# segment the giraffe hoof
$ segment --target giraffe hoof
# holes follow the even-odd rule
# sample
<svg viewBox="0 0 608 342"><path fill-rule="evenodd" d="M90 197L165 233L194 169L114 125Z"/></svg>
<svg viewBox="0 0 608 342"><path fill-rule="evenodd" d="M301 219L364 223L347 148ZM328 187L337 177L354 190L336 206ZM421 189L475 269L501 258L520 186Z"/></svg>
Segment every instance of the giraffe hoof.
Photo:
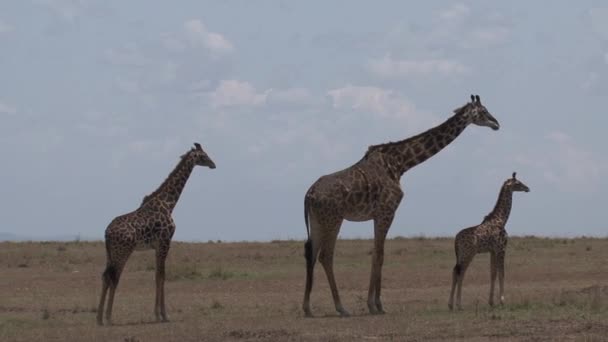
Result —
<svg viewBox="0 0 608 342"><path fill-rule="evenodd" d="M373 315L381 315L386 313L381 309L375 309L375 308L372 310L370 310L370 314Z"/></svg>
<svg viewBox="0 0 608 342"><path fill-rule="evenodd" d="M344 310L340 311L339 312L340 317L345 318L350 317L350 313L348 311Z"/></svg>

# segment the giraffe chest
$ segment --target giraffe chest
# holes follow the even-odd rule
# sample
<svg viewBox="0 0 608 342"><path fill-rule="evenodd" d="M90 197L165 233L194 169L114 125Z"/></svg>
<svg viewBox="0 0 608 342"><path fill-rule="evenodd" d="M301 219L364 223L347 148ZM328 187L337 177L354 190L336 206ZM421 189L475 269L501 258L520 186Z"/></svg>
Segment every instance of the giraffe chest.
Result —
<svg viewBox="0 0 608 342"><path fill-rule="evenodd" d="M478 253L483 253L490 252L501 251L505 249L507 244L507 239L508 239L506 231L502 230L502 231L495 232L491 231L481 232L477 235L477 239L476 244Z"/></svg>
<svg viewBox="0 0 608 342"><path fill-rule="evenodd" d="M155 235L152 229L140 229L136 235L136 239L135 250L143 250L154 249L158 247L158 240Z"/></svg>
<svg viewBox="0 0 608 342"><path fill-rule="evenodd" d="M165 242L170 240L173 234L173 229L169 226L164 225L159 222L150 222L152 223L141 226L136 230L135 235L135 250L158 249L159 243L165 241Z"/></svg>

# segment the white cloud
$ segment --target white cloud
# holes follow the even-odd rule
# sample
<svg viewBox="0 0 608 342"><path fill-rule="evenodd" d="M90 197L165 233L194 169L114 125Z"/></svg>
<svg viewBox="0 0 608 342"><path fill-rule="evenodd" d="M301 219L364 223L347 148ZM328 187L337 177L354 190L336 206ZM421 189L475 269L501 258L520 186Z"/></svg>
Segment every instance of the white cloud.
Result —
<svg viewBox="0 0 608 342"><path fill-rule="evenodd" d="M87 7L91 5L91 0L35 0L34 2L47 6L49 9L65 20L69 22L73 22L79 17L86 11Z"/></svg>
<svg viewBox="0 0 608 342"><path fill-rule="evenodd" d="M157 154L162 155L166 155L175 154L181 146L182 144L179 138L163 138L165 139L151 140L144 140L146 139L130 141L127 146L129 152L134 153Z"/></svg>
<svg viewBox="0 0 608 342"><path fill-rule="evenodd" d="M140 67L145 65L147 61L137 46L133 44L127 44L120 48L109 48L104 51L104 56L107 61L112 64L118 65L135 66Z"/></svg>
<svg viewBox="0 0 608 342"><path fill-rule="evenodd" d="M269 89L267 93L268 95L268 103L277 104L297 104L301 105L313 103L312 95L308 89L296 87L297 88L279 89Z"/></svg>
<svg viewBox="0 0 608 342"><path fill-rule="evenodd" d="M587 150L579 145L572 137L565 133L560 131L551 131L544 137L548 146L547 148L537 149L526 154L519 155L514 159L517 163L529 166L536 169L542 174L545 181L565 191L581 192L585 192L594 190L601 180L603 175L608 169L608 162L592 152Z"/></svg>
<svg viewBox="0 0 608 342"><path fill-rule="evenodd" d="M215 90L206 93L210 102L213 107L254 107L270 105L293 105L300 106L315 103L312 95L308 89L298 87L283 89L276 89L272 88L261 91L256 89L253 85L245 81L233 80L222 80ZM205 81L204 86L208 85Z"/></svg>
<svg viewBox="0 0 608 342"><path fill-rule="evenodd" d="M463 64L457 61L446 59L411 60L407 59L399 60L393 59L391 55L387 55L380 59L372 60L369 66L370 71L377 76L388 78L396 78L415 75L424 75L437 74L446 76L451 75L463 74L468 72L469 68Z"/></svg>
<svg viewBox="0 0 608 342"><path fill-rule="evenodd" d="M596 34L600 36L605 39L608 39L608 6L603 8L594 8L589 10L589 14L591 21L591 25Z"/></svg>
<svg viewBox="0 0 608 342"><path fill-rule="evenodd" d="M258 93L255 88L250 83L236 80L222 80L217 88L208 94L212 107L223 107L246 106L257 106L265 104L268 95L268 91L262 93Z"/></svg>
<svg viewBox="0 0 608 342"><path fill-rule="evenodd" d="M471 37L475 43L480 44L489 45L498 44L506 41L510 34L510 30L506 27L502 26L490 26L486 27L473 29L471 33Z"/></svg>
<svg viewBox="0 0 608 342"><path fill-rule="evenodd" d="M190 20L184 23L184 27L188 41L194 46L202 46L211 51L217 53L228 53L234 50L233 44L225 38L219 33L209 31L200 20Z"/></svg>
<svg viewBox="0 0 608 342"><path fill-rule="evenodd" d="M13 29L14 28L10 25L6 23L1 20L0 21L0 34L11 32Z"/></svg>
<svg viewBox="0 0 608 342"><path fill-rule="evenodd" d="M14 115L17 113L17 109L15 106L9 105L1 101L0 102L0 114Z"/></svg>
<svg viewBox="0 0 608 342"><path fill-rule="evenodd" d="M450 7L439 12L439 18L443 20L461 20L465 18L469 15L471 11L469 7L462 3L458 3L453 5Z"/></svg>
<svg viewBox="0 0 608 342"><path fill-rule="evenodd" d="M383 117L397 119L406 119L416 122L420 122L423 117L429 118L429 116L420 113L410 101L401 97L392 90L385 89L371 86L358 86L348 85L344 87L331 90L327 93L332 99L333 107L339 109L351 109L359 111L369 111L376 115Z"/></svg>
<svg viewBox="0 0 608 342"><path fill-rule="evenodd" d="M116 85L118 89L126 93L137 93L141 92L141 88L138 82L137 81L121 78L120 78L116 80Z"/></svg>
<svg viewBox="0 0 608 342"><path fill-rule="evenodd" d="M439 12L432 23L432 27L428 31L424 40L432 46L439 45L447 48L451 44L455 44L456 47L468 49L473 48L483 48L489 45L496 45L506 42L509 37L511 30L506 23L505 15L497 11L487 10L481 10L477 8L470 8L463 4L455 4Z"/></svg>

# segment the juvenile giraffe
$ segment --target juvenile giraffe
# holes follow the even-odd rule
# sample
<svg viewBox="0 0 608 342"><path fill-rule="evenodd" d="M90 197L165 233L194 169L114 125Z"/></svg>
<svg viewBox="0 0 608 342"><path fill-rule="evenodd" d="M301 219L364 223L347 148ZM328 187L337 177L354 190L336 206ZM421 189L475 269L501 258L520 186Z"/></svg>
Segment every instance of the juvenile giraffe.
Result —
<svg viewBox="0 0 608 342"><path fill-rule="evenodd" d="M495 130L499 130L499 123L480 102L479 96L471 96L471 102L455 110L453 116L439 126L405 140L370 146L363 158L353 165L341 171L320 177L307 191L304 203L304 214L308 237L305 246L306 270L306 281L303 305L304 314L308 317L312 316L310 305L310 294L313 283L313 272L317 257L324 268L330 287L336 310L342 316L350 316L342 306L333 272L333 259L335 243L343 220L356 221L374 220L374 245L367 303L370 314L380 314L384 312L380 297L381 287L381 273L384 257L384 243L395 214L404 194L401 188L400 179L405 172L436 154L460 135L469 124L489 127Z"/></svg>
<svg viewBox="0 0 608 342"><path fill-rule="evenodd" d="M453 311L453 302L456 286L458 286L456 307L461 311L461 294L463 278L468 267L476 254L489 252L491 256L491 282L489 300L489 305L494 306L494 289L497 272L499 280L499 292L500 304L504 304L504 263L508 237L505 228L506 223L509 217L512 205L512 193L518 191L529 192L530 188L517 179L515 171L511 177L503 183L495 206L491 213L485 216L484 220L479 225L461 230L455 237L455 252L457 261L452 273L452 284L448 307Z"/></svg>
<svg viewBox="0 0 608 342"><path fill-rule="evenodd" d="M135 250L156 249L156 288L155 313L157 321L167 321L164 297L165 262L170 246L171 239L175 230L175 226L172 216L172 212L176 205L194 166L206 166L212 169L216 167L214 163L198 143L192 148L181 156L181 160L158 189L144 198L139 208L127 214L119 216L112 220L105 232L105 240L107 255L107 266L102 276L102 290L97 315L97 323L100 325L104 324L102 318L107 291L109 291L106 315L106 323L110 326L115 291L123 269L131 253Z"/></svg>

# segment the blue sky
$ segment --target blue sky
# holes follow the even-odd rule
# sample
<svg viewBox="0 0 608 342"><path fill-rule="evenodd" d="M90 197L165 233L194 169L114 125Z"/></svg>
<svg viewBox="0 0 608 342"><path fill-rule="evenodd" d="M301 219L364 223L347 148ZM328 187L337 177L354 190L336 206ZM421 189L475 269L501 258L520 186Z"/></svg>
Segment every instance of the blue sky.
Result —
<svg viewBox="0 0 608 342"><path fill-rule="evenodd" d="M453 144L428 161L405 174L401 182L406 193L389 235L452 236L462 228L479 223L494 205L501 184L514 171L533 191L516 195L508 229L510 235L608 236L604 215L608 156L604 139L608 85L608 6L603 1L506 2L466 1L458 2L438 1L418 3L399 1L185 1L175 2L64 0L1 1L0 6L0 152L3 157L0 204L3 220L1 232L36 238L78 235L100 239L111 218L136 208L144 195L153 191L170 172L183 152L199 141L218 166L215 170L196 168L174 213L177 240L268 240L306 237L302 214L304 192L319 176L345 168L360 159L368 145L405 138L445 120L475 92L502 125L500 131L470 126ZM372 237L372 223L344 223L341 237Z"/></svg>

